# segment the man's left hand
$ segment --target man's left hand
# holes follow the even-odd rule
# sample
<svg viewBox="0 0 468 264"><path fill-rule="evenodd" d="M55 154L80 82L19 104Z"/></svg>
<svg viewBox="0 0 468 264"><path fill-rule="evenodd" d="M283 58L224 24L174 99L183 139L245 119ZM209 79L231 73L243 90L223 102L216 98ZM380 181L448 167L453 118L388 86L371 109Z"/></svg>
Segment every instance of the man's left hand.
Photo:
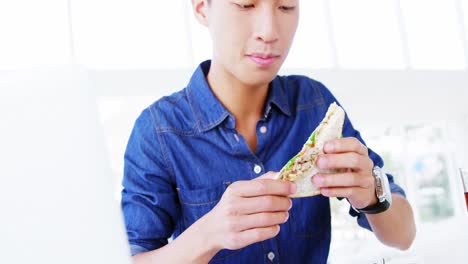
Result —
<svg viewBox="0 0 468 264"><path fill-rule="evenodd" d="M350 203L356 208L361 209L373 204L377 203L377 198L375 192L375 181L372 172L374 164L368 155L368 150L366 146L362 144L359 140L353 137L349 137L330 141L325 144L323 149L324 153L317 158L316 165L322 170L327 170L331 169L337 171L337 173L319 173L312 177L312 182L320 188L322 195L329 197L340 197L347 198Z"/></svg>

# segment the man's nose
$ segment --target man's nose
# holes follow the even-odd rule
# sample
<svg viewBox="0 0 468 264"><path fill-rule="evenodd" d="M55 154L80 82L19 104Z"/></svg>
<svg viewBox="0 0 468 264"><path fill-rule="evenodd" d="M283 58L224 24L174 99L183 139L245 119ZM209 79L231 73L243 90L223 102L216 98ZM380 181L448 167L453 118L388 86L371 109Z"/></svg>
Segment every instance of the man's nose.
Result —
<svg viewBox="0 0 468 264"><path fill-rule="evenodd" d="M276 18L273 10L263 10L258 16L256 20L255 19L256 27L256 37L257 39L266 43L273 43L277 41L279 37L278 31L277 20Z"/></svg>

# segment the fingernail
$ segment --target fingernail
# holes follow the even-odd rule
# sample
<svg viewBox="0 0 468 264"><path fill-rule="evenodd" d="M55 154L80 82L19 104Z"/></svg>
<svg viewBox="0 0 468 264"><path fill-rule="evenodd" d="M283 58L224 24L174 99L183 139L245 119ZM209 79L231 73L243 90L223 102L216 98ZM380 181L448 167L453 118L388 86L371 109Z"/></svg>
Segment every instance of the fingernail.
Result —
<svg viewBox="0 0 468 264"><path fill-rule="evenodd" d="M313 184L320 185L323 183L324 179L321 175L314 175L316 176L312 177L312 179L311 179Z"/></svg>
<svg viewBox="0 0 468 264"><path fill-rule="evenodd" d="M316 165L320 168L325 168L328 161L326 157L322 156L319 156L316 162Z"/></svg>
<svg viewBox="0 0 468 264"><path fill-rule="evenodd" d="M297 188L296 183L292 182L291 182L290 189L290 193L292 194L296 193Z"/></svg>
<svg viewBox="0 0 468 264"><path fill-rule="evenodd" d="M334 148L334 146L333 142L327 142L324 147L324 152L330 153L333 152Z"/></svg>
<svg viewBox="0 0 468 264"><path fill-rule="evenodd" d="M289 218L289 214L290 213L286 212L286 217L284 221L284 222L288 222L287 221Z"/></svg>
<svg viewBox="0 0 468 264"><path fill-rule="evenodd" d="M293 204L292 199L289 199L290 203L290 205L288 209L288 211L292 208Z"/></svg>

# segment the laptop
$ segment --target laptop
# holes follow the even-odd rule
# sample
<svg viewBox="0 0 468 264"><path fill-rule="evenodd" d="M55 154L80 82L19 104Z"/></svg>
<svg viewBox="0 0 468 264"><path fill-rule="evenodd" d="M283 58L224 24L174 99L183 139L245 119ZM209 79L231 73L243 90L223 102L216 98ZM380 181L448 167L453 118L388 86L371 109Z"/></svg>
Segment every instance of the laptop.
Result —
<svg viewBox="0 0 468 264"><path fill-rule="evenodd" d="M99 124L93 90L87 79L86 72L71 68L23 72L0 72L0 211L0 263L53 263L62 264L105 263L126 264L130 263L130 253L119 202L115 197L114 185L106 157L104 142Z"/></svg>

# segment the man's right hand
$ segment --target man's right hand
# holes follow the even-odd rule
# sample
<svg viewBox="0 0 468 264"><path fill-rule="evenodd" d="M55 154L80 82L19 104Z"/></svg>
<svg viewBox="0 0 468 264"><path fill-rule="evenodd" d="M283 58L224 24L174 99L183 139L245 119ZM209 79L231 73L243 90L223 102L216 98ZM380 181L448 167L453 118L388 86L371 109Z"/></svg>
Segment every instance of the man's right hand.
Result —
<svg viewBox="0 0 468 264"><path fill-rule="evenodd" d="M227 249L234 250L242 248L251 244L275 237L279 233L280 229L279 225L285 223L289 217L289 210L292 206L292 202L288 195L295 193L296 184L286 181L274 180L277 172L269 172L251 181L240 181L232 183L226 190L218 204L208 213L198 221L198 226L200 230L210 243L213 250L218 251L222 249Z"/></svg>
<svg viewBox="0 0 468 264"><path fill-rule="evenodd" d="M132 258L133 262L138 264L149 263L207 263L222 249L229 249L233 250L242 248L254 243L262 241L276 236L280 229L279 225L286 222L289 216L288 212L293 202L287 196L295 192L295 184L285 181L274 180L277 173L269 172L253 180L233 182L227 189L219 202L212 210L197 221L172 242L161 248L136 255ZM186 250L195 247L199 250Z"/></svg>

